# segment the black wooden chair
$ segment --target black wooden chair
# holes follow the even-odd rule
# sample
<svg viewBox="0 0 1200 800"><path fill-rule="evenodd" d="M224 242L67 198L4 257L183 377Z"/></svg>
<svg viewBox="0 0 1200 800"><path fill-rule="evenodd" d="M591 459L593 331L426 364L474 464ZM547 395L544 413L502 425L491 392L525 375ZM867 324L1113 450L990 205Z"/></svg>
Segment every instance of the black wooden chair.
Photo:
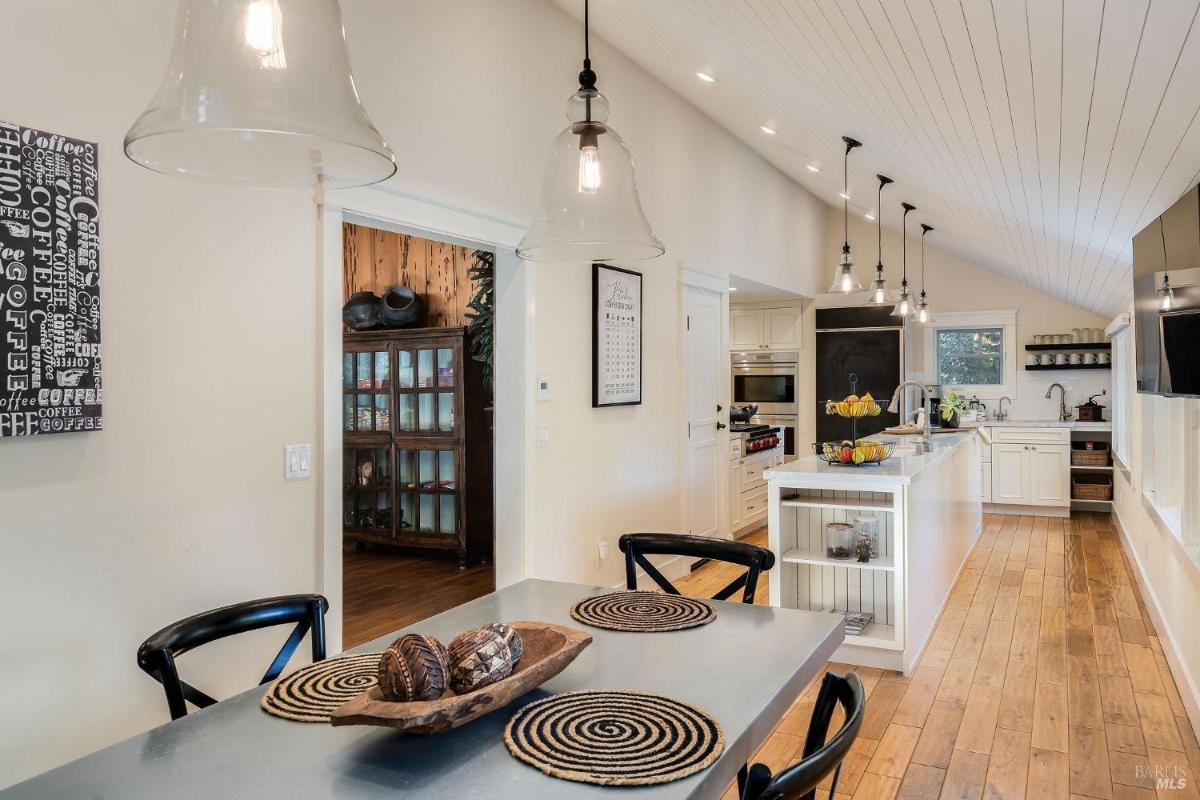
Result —
<svg viewBox="0 0 1200 800"><path fill-rule="evenodd" d="M619 547L625 555L627 587L632 590L637 588L636 568L640 566L651 579L667 593L681 594L645 556L650 555L678 555L731 563L747 567L747 571L731 582L711 598L724 601L740 588L744 587L742 603L752 604L760 573L769 571L775 563L774 554L768 549L746 543L686 534L660 533L635 533L622 535L619 540Z"/></svg>
<svg viewBox="0 0 1200 800"><path fill-rule="evenodd" d="M857 675L851 672L844 676L826 673L819 691L808 729L801 761L776 775L764 764L758 763L738 774L740 800L813 800L816 788L827 775L834 775L828 795L834 796L843 760L857 737L863 721L866 703L864 688ZM841 728L826 742L828 730L835 709L840 703L846 717Z"/></svg>
<svg viewBox="0 0 1200 800"><path fill-rule="evenodd" d="M282 671L306 634L311 630L312 658L314 662L325 659L324 615L329 607L328 599L318 594L301 594L253 600L201 613L169 625L146 639L138 649L137 660L139 667L163 685L172 719L179 719L187 714L187 701L200 708L213 705L216 700L181 680L174 659L195 648L222 638L272 626L296 623L294 629L262 678L260 685L275 679Z"/></svg>

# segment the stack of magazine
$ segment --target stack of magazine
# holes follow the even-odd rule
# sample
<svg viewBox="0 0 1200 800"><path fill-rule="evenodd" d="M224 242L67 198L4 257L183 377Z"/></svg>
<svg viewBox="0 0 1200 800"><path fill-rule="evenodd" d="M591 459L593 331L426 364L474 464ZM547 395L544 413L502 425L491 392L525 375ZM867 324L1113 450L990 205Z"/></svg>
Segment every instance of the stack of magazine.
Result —
<svg viewBox="0 0 1200 800"><path fill-rule="evenodd" d="M859 635L862 631L873 619L873 614L870 612L846 612L834 611L844 616L845 626L845 632L847 636Z"/></svg>

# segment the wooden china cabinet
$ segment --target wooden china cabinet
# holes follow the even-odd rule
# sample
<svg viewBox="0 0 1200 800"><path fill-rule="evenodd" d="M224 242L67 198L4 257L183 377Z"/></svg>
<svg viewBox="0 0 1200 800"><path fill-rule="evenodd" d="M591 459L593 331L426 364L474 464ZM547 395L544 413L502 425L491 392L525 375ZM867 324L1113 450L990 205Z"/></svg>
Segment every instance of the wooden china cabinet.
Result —
<svg viewBox="0 0 1200 800"><path fill-rule="evenodd" d="M456 552L462 562L490 561L493 541L492 434L487 408L491 403L482 381L481 365L470 358L466 327L451 327L345 333L343 353L343 511L345 540Z"/></svg>

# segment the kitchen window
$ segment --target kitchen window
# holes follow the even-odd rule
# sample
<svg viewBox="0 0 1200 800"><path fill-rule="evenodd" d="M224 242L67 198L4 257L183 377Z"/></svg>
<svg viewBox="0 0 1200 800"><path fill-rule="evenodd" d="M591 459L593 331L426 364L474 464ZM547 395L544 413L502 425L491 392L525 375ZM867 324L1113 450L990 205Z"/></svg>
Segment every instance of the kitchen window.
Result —
<svg viewBox="0 0 1200 800"><path fill-rule="evenodd" d="M1016 311L992 311L988 312L945 312L937 314L933 322L925 327L925 364L926 382L939 385L946 391L952 388L965 394L993 400L1005 396L1014 397L1016 393Z"/></svg>

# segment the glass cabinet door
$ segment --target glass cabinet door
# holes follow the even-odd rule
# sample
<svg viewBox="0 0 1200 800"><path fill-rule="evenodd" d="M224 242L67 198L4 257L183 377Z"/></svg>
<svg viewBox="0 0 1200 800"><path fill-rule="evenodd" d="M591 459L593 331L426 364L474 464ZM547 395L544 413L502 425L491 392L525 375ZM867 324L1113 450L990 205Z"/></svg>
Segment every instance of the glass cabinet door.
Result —
<svg viewBox="0 0 1200 800"><path fill-rule="evenodd" d="M387 345L375 349L344 352L342 368L343 408L343 431L348 432L392 432L392 406L391 402L392 382L392 366L391 355Z"/></svg>
<svg viewBox="0 0 1200 800"><path fill-rule="evenodd" d="M456 406L457 359L454 347L431 345L397 349L396 432L426 435L452 435L457 433Z"/></svg>
<svg viewBox="0 0 1200 800"><path fill-rule="evenodd" d="M344 449L343 466L343 507L344 527L348 530L392 537L393 473L390 447L348 447Z"/></svg>
<svg viewBox="0 0 1200 800"><path fill-rule="evenodd" d="M401 515L399 533L403 536L415 536L423 538L457 537L459 529L457 491L459 486L456 451L451 449L420 448L398 450L398 473L399 503Z"/></svg>

